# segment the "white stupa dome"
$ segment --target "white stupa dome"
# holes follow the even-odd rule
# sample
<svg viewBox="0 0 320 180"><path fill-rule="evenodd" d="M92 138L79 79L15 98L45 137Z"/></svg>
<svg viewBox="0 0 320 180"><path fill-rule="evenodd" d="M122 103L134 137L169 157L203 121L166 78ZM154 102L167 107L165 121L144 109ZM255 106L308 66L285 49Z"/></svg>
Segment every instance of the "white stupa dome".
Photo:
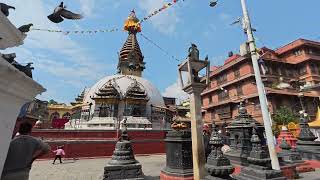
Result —
<svg viewBox="0 0 320 180"><path fill-rule="evenodd" d="M116 83L116 88L120 94L124 96L126 93L130 85L136 80L139 86L146 91L149 100L147 103L147 114L151 114L151 108L150 106L151 104L155 106L160 106L164 107L165 106L164 101L162 96L156 87L149 81L141 77L134 76L130 75L124 75L116 74L118 75L107 76L103 78L90 88L86 93L84 99L83 103L92 103L94 107L95 105L95 101L90 98L91 97L95 96L95 93L99 91L100 87L101 88L109 82L111 81ZM94 109L94 108L92 108L91 110L93 113Z"/></svg>

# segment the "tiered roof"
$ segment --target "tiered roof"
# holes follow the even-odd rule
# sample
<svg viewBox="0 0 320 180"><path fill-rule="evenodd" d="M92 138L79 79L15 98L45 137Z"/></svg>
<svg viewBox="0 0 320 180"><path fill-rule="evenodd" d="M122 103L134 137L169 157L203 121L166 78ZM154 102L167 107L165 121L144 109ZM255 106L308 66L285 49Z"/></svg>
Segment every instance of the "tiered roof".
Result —
<svg viewBox="0 0 320 180"><path fill-rule="evenodd" d="M146 91L140 87L137 81L135 80L130 86L127 91L126 94L126 98L131 99L137 99L144 100L148 100L148 97Z"/></svg>

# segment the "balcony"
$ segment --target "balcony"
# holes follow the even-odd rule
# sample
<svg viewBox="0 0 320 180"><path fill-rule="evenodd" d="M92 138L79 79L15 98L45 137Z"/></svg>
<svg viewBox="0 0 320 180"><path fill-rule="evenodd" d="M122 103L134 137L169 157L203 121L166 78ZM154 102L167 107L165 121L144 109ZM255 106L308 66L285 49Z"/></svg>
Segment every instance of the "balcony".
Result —
<svg viewBox="0 0 320 180"><path fill-rule="evenodd" d="M254 77L254 74L252 73L248 73L250 74L246 74L240 77L238 77L230 81L225 81L227 82L223 83L220 85L213 87L210 89L206 90L202 93L201 94L201 95L205 95L209 93L211 93L217 90L225 87L235 83L242 80L252 77Z"/></svg>

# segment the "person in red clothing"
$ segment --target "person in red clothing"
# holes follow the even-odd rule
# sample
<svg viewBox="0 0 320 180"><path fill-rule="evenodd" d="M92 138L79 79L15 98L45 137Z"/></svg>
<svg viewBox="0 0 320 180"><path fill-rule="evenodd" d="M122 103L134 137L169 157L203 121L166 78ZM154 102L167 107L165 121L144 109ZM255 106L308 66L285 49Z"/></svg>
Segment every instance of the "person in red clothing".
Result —
<svg viewBox="0 0 320 180"><path fill-rule="evenodd" d="M62 149L65 147L62 146L60 146L57 148L58 149L52 152L56 153L55 158L52 164L55 164L55 161L59 158L60 163L62 163L61 157L65 155L65 151Z"/></svg>

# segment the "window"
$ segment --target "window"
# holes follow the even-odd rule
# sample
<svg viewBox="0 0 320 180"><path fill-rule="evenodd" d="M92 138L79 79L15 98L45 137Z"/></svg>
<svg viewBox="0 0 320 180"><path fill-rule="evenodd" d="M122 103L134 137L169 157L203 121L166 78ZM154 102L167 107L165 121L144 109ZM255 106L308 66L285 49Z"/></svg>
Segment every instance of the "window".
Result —
<svg viewBox="0 0 320 180"><path fill-rule="evenodd" d="M212 96L210 96L208 97L209 101L209 104L212 104Z"/></svg>
<svg viewBox="0 0 320 180"><path fill-rule="evenodd" d="M211 110L211 120L214 120L215 118L215 116L216 114L214 109L212 112Z"/></svg>
<svg viewBox="0 0 320 180"><path fill-rule="evenodd" d="M237 96L243 95L242 87L243 86L239 84L237 85L236 86Z"/></svg>
<svg viewBox="0 0 320 180"><path fill-rule="evenodd" d="M299 69L299 74L301 75L305 75L307 72L306 66L304 65L302 65Z"/></svg>
<svg viewBox="0 0 320 180"><path fill-rule="evenodd" d="M230 106L225 106L223 107L222 107L218 109L217 110L217 114L218 114L220 119L232 118L231 117L231 113Z"/></svg>
<svg viewBox="0 0 320 180"><path fill-rule="evenodd" d="M227 81L227 74L225 74L227 73L223 74L217 77L217 84L221 84L226 81Z"/></svg>
<svg viewBox="0 0 320 180"><path fill-rule="evenodd" d="M318 74L319 73L318 69L317 64L313 63L310 64L311 73L314 74Z"/></svg>
<svg viewBox="0 0 320 180"><path fill-rule="evenodd" d="M297 56L301 55L302 54L302 50L301 49L297 49L299 50L294 51L294 55Z"/></svg>
<svg viewBox="0 0 320 180"><path fill-rule="evenodd" d="M64 116L61 118L66 119L70 119L71 118L71 114L68 112L62 115Z"/></svg>
<svg viewBox="0 0 320 180"><path fill-rule="evenodd" d="M106 104L102 103L98 108L98 116L101 117L115 117L117 116L118 106L115 104Z"/></svg>
<svg viewBox="0 0 320 180"><path fill-rule="evenodd" d="M234 70L234 76L235 78L239 78L240 77L240 73L239 69L235 69L237 70Z"/></svg>
<svg viewBox="0 0 320 180"><path fill-rule="evenodd" d="M230 97L229 96L228 90L223 90L219 92L218 95L218 100L221 101L219 100L224 100Z"/></svg>

